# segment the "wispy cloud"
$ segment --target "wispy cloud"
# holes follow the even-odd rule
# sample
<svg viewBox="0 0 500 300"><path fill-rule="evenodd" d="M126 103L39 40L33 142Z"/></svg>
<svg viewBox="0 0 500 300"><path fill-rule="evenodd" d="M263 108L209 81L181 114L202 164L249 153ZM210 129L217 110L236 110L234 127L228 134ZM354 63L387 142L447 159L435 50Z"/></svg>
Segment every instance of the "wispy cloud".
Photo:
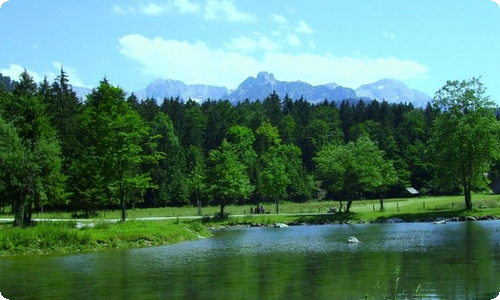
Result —
<svg viewBox="0 0 500 300"><path fill-rule="evenodd" d="M204 8L204 18L208 20L225 20L231 22L252 22L255 20L255 16L248 12L243 12L238 10L234 5L234 0L208 0L206 5Z"/></svg>
<svg viewBox="0 0 500 300"><path fill-rule="evenodd" d="M122 7L124 6L117 5L113 5L111 11L116 14L123 14L121 15L128 14L132 14L136 13L136 9L134 7L130 6Z"/></svg>
<svg viewBox="0 0 500 300"><path fill-rule="evenodd" d="M395 34L393 33L388 32L384 32L384 37L388 39L395 39Z"/></svg>
<svg viewBox="0 0 500 300"><path fill-rule="evenodd" d="M295 47L301 46L301 44L302 44L300 40L296 35L292 34L287 34L286 39L288 45Z"/></svg>
<svg viewBox="0 0 500 300"><path fill-rule="evenodd" d="M196 13L200 12L201 8L200 4L199 3L191 2L188 0L173 0L173 5L177 10L180 14L187 14Z"/></svg>
<svg viewBox="0 0 500 300"><path fill-rule="evenodd" d="M12 79L10 80L14 80L18 81L19 79L19 75L26 69L27 71L32 77L35 82L39 82L43 80L43 77L39 75L39 74L21 66L22 65L14 64L10 64L8 69L4 68L0 69L0 73L5 76L8 76Z"/></svg>
<svg viewBox="0 0 500 300"><path fill-rule="evenodd" d="M60 62L54 61L52 64L53 69L48 71L44 72L44 76L38 75L40 74L29 69L23 67L17 64L10 64L8 69L4 68L0 69L0 73L5 76L9 76L13 80L19 81L19 75L26 69L35 82L39 83L43 81L45 77L50 81L52 81L60 74L61 66L67 75L70 84L74 86L84 87L91 88L91 86L84 84L80 78L79 73L76 69L69 66L65 65Z"/></svg>
<svg viewBox="0 0 500 300"><path fill-rule="evenodd" d="M312 34L314 33L314 29L313 31L306 22L301 20L296 28L296 32L301 33Z"/></svg>
<svg viewBox="0 0 500 300"><path fill-rule="evenodd" d="M126 6L114 5L111 10L113 13L120 14L133 14L138 13L146 15L156 16L171 13L186 14L190 14L197 13L201 11L201 5L196 2L191 2L188 0L166 0L168 1L142 3L135 6Z"/></svg>
<svg viewBox="0 0 500 300"><path fill-rule="evenodd" d="M242 36L237 37L230 40L226 45L227 49L234 51L245 53L253 52L257 50L274 51L278 50L280 47L280 45L270 38L264 35L256 34L254 37Z"/></svg>
<svg viewBox="0 0 500 300"><path fill-rule="evenodd" d="M283 15L274 13L270 15L270 20L274 23L278 24L278 25L282 26L287 24L287 20Z"/></svg>
<svg viewBox="0 0 500 300"><path fill-rule="evenodd" d="M92 86L88 85L85 84L81 79L79 75L79 71L78 70L74 68L57 61L54 61L52 64L54 68L56 68L59 72L61 68L62 68L67 75L68 77L69 83L74 86L92 88Z"/></svg>
<svg viewBox="0 0 500 300"><path fill-rule="evenodd" d="M199 41L192 43L177 40L157 38L152 39L136 34L124 36L119 39L119 45L120 53L131 60L137 62L144 75L166 78L175 73L177 78L187 83L201 83L225 86L229 88L234 88L249 75L264 70L272 71L281 80L293 81L299 79L316 85L334 81L342 85L355 88L361 84L368 82L373 82L382 78L397 78L402 80L427 77L428 67L412 60L403 60L393 57L382 57L374 58L362 55L354 57L339 56L329 53L320 54L312 53L293 54L280 52L280 50L267 50L257 57L252 56L235 48L231 49L211 48L206 43ZM242 38L234 42L233 46L239 43L255 49L262 47L255 38L251 39Z"/></svg>
<svg viewBox="0 0 500 300"><path fill-rule="evenodd" d="M159 15L163 14L167 12L171 12L172 8L170 1L163 4L157 4L153 2L149 2L148 4L140 4L139 7L139 12L146 15Z"/></svg>

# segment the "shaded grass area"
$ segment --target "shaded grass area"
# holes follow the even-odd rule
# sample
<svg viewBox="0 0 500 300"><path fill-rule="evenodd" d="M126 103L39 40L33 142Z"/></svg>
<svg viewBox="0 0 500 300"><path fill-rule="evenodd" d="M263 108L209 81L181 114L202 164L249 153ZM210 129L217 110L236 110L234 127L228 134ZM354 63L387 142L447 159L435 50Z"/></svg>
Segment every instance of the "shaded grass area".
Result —
<svg viewBox="0 0 500 300"><path fill-rule="evenodd" d="M0 255L35 254L55 253L120 248L127 248L160 245L171 244L191 240L210 235L209 231L198 221L181 222L171 221L128 221L126 222L100 222L91 227L76 228L76 222L39 222L29 228L16 228L8 224L0 225Z"/></svg>

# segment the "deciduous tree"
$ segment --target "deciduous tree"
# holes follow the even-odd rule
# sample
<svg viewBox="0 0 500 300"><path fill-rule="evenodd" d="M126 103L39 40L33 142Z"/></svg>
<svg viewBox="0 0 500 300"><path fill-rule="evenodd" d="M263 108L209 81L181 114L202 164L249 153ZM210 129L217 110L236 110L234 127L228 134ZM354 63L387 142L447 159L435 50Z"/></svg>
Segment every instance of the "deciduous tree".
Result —
<svg viewBox="0 0 500 300"><path fill-rule="evenodd" d="M446 188L461 187L463 190L466 209L472 209L472 190L484 188L486 181L484 173L489 171L491 165L500 155L500 147L499 140L500 126L494 115L494 104L485 93L485 88L478 78L462 81L448 81L435 95L433 105L442 112L434 121L432 144L435 158L437 179L441 187Z"/></svg>
<svg viewBox="0 0 500 300"><path fill-rule="evenodd" d="M224 139L220 147L216 149L211 150L209 154L209 160L210 164L207 189L212 199L212 203L220 206L220 217L225 217L225 213L224 210L227 205L234 203L240 198L247 199L255 188L251 185L244 165L238 160L238 156L232 145Z"/></svg>
<svg viewBox="0 0 500 300"><path fill-rule="evenodd" d="M360 197L363 192L376 192L394 183L396 176L391 162L384 159L384 153L377 148L379 147L366 136L362 136L357 141L342 145L329 145L323 148L314 159L317 165L317 175L321 179L328 190L333 193L340 192L344 193L347 197L347 204L345 212L349 212L352 202L355 197Z"/></svg>

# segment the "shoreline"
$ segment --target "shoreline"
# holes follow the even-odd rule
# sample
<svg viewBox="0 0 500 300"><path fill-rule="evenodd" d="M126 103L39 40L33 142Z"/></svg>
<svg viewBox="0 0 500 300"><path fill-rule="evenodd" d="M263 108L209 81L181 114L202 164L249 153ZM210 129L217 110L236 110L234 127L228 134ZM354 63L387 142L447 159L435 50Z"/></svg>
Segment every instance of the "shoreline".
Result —
<svg viewBox="0 0 500 300"><path fill-rule="evenodd" d="M500 220L500 218L493 215L486 215L484 216L466 216L444 217L439 217L423 219L417 219L407 220L397 217L386 218L382 217L375 220L361 220L349 219L337 220L335 219L331 220L326 218L313 221L309 220L305 221L300 221L294 220L290 221L270 222L229 222L229 224L214 226L209 226L209 229L216 229L236 227L277 227L276 224L282 224L288 226L298 226L321 225L333 225L356 224L384 224L407 223L421 223L442 224L459 222L478 221L489 221Z"/></svg>
<svg viewBox="0 0 500 300"><path fill-rule="evenodd" d="M359 219L359 215L338 213L337 214L291 215L256 215L234 216L222 220L211 217L179 220L151 218L143 218L139 220L129 220L125 222L113 222L113 220L98 221L92 226L78 226L79 222L73 220L41 222L36 226L29 228L15 228L5 224L0 233L0 257L26 255L54 254L63 253L82 253L112 249L131 249L136 248L169 245L210 237L212 230L231 228L270 227L285 227L319 225L370 224L420 223L443 224L457 222L500 220L497 216L491 214L482 216L446 216L437 214L431 218L418 218L418 214L410 214L408 218L404 218L392 216L386 217L382 216L375 219ZM25 234L29 237L18 239L21 234ZM9 237L9 231L13 233Z"/></svg>

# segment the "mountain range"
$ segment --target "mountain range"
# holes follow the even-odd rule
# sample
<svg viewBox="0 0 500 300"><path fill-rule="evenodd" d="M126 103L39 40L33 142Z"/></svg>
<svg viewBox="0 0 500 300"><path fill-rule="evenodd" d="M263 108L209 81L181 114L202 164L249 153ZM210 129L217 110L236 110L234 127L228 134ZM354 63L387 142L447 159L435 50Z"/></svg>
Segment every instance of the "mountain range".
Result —
<svg viewBox="0 0 500 300"><path fill-rule="evenodd" d="M337 103L344 100L357 101L361 99L367 101L376 100L381 101L385 100L390 103L411 103L417 107L425 107L432 99L429 95L408 87L401 81L394 79L383 79L375 82L362 85L356 89L340 86L334 83L330 83L316 86L300 81L287 82L277 80L271 72L259 72L256 77L249 77L245 80L234 90L230 90L225 87L200 84L187 85L181 81L169 79L158 79L149 84L145 89L134 92L138 99L153 98L161 102L164 98L177 97L184 100L191 99L200 102L210 99L216 100L227 99L234 103L248 99L253 101L258 99L262 100L275 91L282 100L286 95L293 100L303 98L313 103L321 102L326 99ZM74 87L75 92L81 97L90 92L89 89Z"/></svg>

